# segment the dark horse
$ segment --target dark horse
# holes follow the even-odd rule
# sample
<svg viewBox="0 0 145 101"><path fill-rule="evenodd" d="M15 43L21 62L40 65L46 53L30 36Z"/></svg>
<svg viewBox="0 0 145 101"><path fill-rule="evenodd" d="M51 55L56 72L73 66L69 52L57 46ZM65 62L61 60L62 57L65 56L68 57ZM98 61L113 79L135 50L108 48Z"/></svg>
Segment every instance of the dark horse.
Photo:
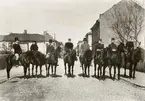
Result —
<svg viewBox="0 0 145 101"><path fill-rule="evenodd" d="M67 74L66 70L67 72L67 66L66 66L68 63L68 75L73 75L74 69L74 65L76 57L76 52L77 51L73 50L68 53L68 54L64 59L65 72L65 76Z"/></svg>
<svg viewBox="0 0 145 101"><path fill-rule="evenodd" d="M28 69L30 64L33 63L37 63L38 62L35 58L35 57L31 51L27 51L27 52L21 54L19 58L19 60L24 69L24 78L26 78L27 70ZM11 70L13 66L15 66L16 61L15 57L16 58L14 54L9 54L6 58L6 67L7 77L9 80L10 76L10 70Z"/></svg>
<svg viewBox="0 0 145 101"><path fill-rule="evenodd" d="M99 50L101 51L97 51L94 57L94 76L96 76L96 72L97 66L98 64L98 76L99 78L102 74L103 60L103 49Z"/></svg>
<svg viewBox="0 0 145 101"><path fill-rule="evenodd" d="M141 59L142 61L141 52L141 48L138 47L137 49L130 48L127 50L126 57L126 63L125 61L126 64L124 70L124 76L126 76L127 63L129 63L129 77L132 78L132 77L135 78L135 72L137 64ZM133 67L133 68L132 69L132 67Z"/></svg>
<svg viewBox="0 0 145 101"><path fill-rule="evenodd" d="M85 52L84 54L83 57L80 57L80 62L81 62L82 70L84 76L85 75L85 76L90 76L90 66L91 66L92 58L94 57L92 56L92 50L89 49L89 50L85 51ZM88 69L88 73L87 73L87 69ZM89 74L87 75L87 74Z"/></svg>
<svg viewBox="0 0 145 101"><path fill-rule="evenodd" d="M38 51L34 51L33 53L35 57L35 59L39 62L35 63L32 63L32 77L34 75L33 70L34 72L34 66L36 66L36 72L35 70L36 74L35 74L37 77L38 69L38 65L40 68L40 75L42 75L42 66L45 65L46 61L46 59L45 54L42 53Z"/></svg>
<svg viewBox="0 0 145 101"><path fill-rule="evenodd" d="M58 58L62 57L60 55L61 50L62 52L61 47L57 47L53 53L51 53L49 58L46 58L46 64L45 62L46 66L46 75L49 76L50 72L49 74L50 67L51 65L51 71L52 75L56 75L56 70L58 63ZM47 65L48 63L48 67Z"/></svg>
<svg viewBox="0 0 145 101"><path fill-rule="evenodd" d="M112 50L108 49L106 50L108 50L107 55L108 53L108 64L110 77L112 78L112 74L111 71L113 65L114 68L114 72L113 79L115 79L116 75L116 67L118 70L118 79L120 79L120 69L122 65L124 68L125 60L124 45L122 42L120 45L119 44L116 51L109 52Z"/></svg>

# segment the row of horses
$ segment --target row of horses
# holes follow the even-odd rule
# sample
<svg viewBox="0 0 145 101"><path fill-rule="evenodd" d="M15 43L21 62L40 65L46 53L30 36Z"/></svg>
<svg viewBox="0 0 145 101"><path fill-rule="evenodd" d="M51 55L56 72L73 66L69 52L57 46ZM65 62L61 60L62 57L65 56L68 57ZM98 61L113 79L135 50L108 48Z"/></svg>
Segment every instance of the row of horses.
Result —
<svg viewBox="0 0 145 101"><path fill-rule="evenodd" d="M81 56L80 58L80 62L82 66L82 70L84 75L89 76L90 74L90 68L92 60L94 60L94 76L96 76L96 69L98 73L97 74L99 78L100 78L100 77L105 79L105 71L107 67L109 68L109 72L110 78L111 78L115 79L116 77L116 69L118 69L118 79L120 79L120 71L121 67L124 68L124 76L126 76L126 70L129 63L129 77L131 78L135 78L135 73L137 65L137 64L141 59L142 61L141 52L141 48L137 48L135 49L131 47L130 47L127 49L124 45L124 44L120 43L122 44L118 45L117 51L114 51L116 52L110 54L110 49L107 47L101 50L97 55L93 56L92 52L91 50L87 50L82 58ZM112 68L114 68L114 69L113 78L112 76L112 72L111 74Z"/></svg>
<svg viewBox="0 0 145 101"><path fill-rule="evenodd" d="M94 61L94 74L96 77L96 69L98 72L98 77L102 77L105 78L105 71L108 66L109 70L109 74L112 79L112 75L111 71L113 66L114 70L113 78L115 78L116 74L116 67L118 70L118 79L120 79L120 68L123 67L124 69L124 75L126 76L127 63L129 63L130 64L129 69L129 74L130 78L135 78L135 71L137 64L141 59L141 52L140 48L135 49L131 49L127 50L126 49L121 43L118 47L116 52L109 55L109 48L107 47L103 49L102 49L100 53L94 56L92 50L87 50L84 54L84 55L79 57L80 62L82 69L82 71L83 75L88 76L90 75L90 67L93 59ZM50 56L49 58L46 58L46 55L38 51L37 52L29 51L25 52L20 55L19 60L24 69L24 78L26 78L27 72L28 69L28 74L30 77L30 64L32 64L32 75L34 75L34 68L36 69L35 71L35 75L39 74L38 73L38 66L40 69L40 75L42 75L42 66L45 65L46 69L46 76L49 76L50 74L50 67L51 69L52 74L56 75L56 70L58 63L58 58L61 57L60 55L62 51L62 47L58 47ZM76 51L74 50L72 50L72 51L68 53L67 58L64 58L64 60L65 74L72 75L74 74L74 67L76 55ZM15 55L13 54L11 54L7 56L6 61L6 67L7 77L9 80L10 76L10 72L11 68L15 65ZM124 52L120 51L123 50L124 50Z"/></svg>
<svg viewBox="0 0 145 101"><path fill-rule="evenodd" d="M51 54L50 55L49 59L48 57L47 59L46 55L38 51L27 51L21 54L20 53L19 61L21 66L23 66L24 74L24 78L28 77L27 76L27 70L28 72L29 77L30 75L30 64L32 64L32 75L34 75L34 68L36 68L35 75L39 74L38 73L38 66L40 69L40 75L42 75L42 66L45 65L46 69L46 74L48 77L50 68L50 66L52 70L52 74L56 74L56 70L58 61L58 59L60 56L60 52L62 51L61 47L57 47L59 48L56 48L54 52ZM13 66L15 66L16 62L16 58L14 54L9 54L6 58L6 67L7 77L9 80L10 76L10 72Z"/></svg>

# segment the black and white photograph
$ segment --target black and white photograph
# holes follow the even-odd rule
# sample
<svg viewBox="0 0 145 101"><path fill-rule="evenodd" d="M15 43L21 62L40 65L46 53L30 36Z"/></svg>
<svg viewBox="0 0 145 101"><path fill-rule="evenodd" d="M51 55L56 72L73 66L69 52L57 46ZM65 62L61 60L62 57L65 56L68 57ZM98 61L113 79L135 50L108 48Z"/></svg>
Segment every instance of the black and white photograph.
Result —
<svg viewBox="0 0 145 101"><path fill-rule="evenodd" d="M145 101L145 0L1 0L0 7L0 101Z"/></svg>

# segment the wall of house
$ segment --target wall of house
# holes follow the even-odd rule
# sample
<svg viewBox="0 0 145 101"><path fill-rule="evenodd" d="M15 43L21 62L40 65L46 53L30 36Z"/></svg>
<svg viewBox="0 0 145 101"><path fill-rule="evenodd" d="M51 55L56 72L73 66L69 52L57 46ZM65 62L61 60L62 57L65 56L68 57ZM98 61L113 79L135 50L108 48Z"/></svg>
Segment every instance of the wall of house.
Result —
<svg viewBox="0 0 145 101"><path fill-rule="evenodd" d="M120 12L125 12L126 15L126 10L125 5L126 1L122 1L120 2L119 3L115 5L104 13L100 15L99 19L100 21L100 37L101 37L103 42L105 46L108 46L109 43L111 43L111 38L113 37L117 39L117 34L115 33L114 32L110 27L111 27L111 23L112 25L115 20L112 16L111 14L115 12L114 11L113 8L118 9L119 9ZM145 49L145 33L144 35L145 31L145 27L141 29L143 30L142 31L138 37L138 39L141 43L141 47ZM116 39L116 43L118 44L119 43ZM143 26L145 24L145 20L144 22Z"/></svg>

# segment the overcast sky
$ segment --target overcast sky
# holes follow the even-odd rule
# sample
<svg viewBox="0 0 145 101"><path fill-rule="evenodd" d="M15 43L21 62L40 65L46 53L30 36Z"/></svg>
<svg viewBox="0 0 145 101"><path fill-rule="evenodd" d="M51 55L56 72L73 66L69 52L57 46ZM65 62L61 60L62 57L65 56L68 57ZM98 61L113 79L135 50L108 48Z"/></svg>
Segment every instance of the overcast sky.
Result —
<svg viewBox="0 0 145 101"><path fill-rule="evenodd" d="M99 18L99 14L103 13L110 8L115 4L119 2L121 0L0 0L0 34L9 34L9 32L23 32L24 29L27 29L29 33L44 33L42 32L46 30L51 34L55 33L56 35L56 39L60 41L66 42L68 38L72 38L73 42L77 43L77 41L83 39L86 33L90 31L90 29L98 18ZM140 2L142 5L144 0L138 0L139 4Z"/></svg>

